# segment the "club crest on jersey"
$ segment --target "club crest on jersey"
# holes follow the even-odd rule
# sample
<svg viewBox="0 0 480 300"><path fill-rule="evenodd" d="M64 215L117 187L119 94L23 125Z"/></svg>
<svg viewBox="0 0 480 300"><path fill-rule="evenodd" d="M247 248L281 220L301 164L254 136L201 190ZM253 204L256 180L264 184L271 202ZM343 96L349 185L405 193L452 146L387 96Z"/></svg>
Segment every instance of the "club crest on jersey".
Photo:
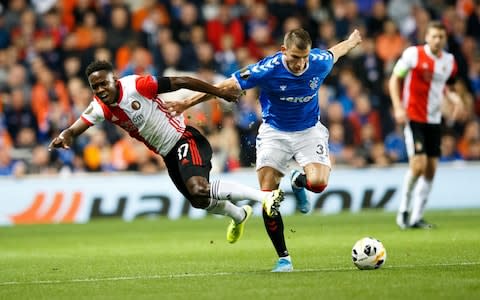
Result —
<svg viewBox="0 0 480 300"><path fill-rule="evenodd" d="M422 151L423 147L423 146L422 142L418 141L415 142L415 147L416 151Z"/></svg>
<svg viewBox="0 0 480 300"><path fill-rule="evenodd" d="M139 102L135 100L136 101L133 101L131 105L132 109L137 110L138 110L142 107L141 106L140 102Z"/></svg>
<svg viewBox="0 0 480 300"><path fill-rule="evenodd" d="M251 74L250 70L246 67L241 70L240 71L240 77L245 80L249 78Z"/></svg>
<svg viewBox="0 0 480 300"><path fill-rule="evenodd" d="M314 78L310 80L309 85L309 87L313 90L317 89L319 85L319 77L314 77Z"/></svg>

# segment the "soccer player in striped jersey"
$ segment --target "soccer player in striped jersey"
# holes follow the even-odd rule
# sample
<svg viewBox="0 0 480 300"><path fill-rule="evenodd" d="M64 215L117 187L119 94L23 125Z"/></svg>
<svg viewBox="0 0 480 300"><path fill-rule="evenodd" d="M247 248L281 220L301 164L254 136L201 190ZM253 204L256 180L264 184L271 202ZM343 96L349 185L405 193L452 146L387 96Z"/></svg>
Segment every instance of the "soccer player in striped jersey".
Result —
<svg viewBox="0 0 480 300"><path fill-rule="evenodd" d="M124 129L134 138L144 143L149 149L163 157L169 175L176 187L190 202L193 207L206 210L210 213L229 216L232 220L227 230L227 242L234 243L241 237L245 224L252 212L252 208L247 205L239 207L231 203L242 200L262 201L267 208L278 204L283 198L283 192L277 189L270 192L261 191L241 184L219 180L210 182L209 178L211 167L212 149L206 138L194 128L186 125L182 116L171 116L159 94L185 88L214 95L229 101L237 101L239 92L221 89L200 80L188 77L162 77L130 75L119 79L114 75L112 64L105 61L94 61L86 68L86 75L94 95L93 100L78 120L52 140L48 148L70 148L75 137L81 134L90 127L106 120Z"/></svg>
<svg viewBox="0 0 480 300"><path fill-rule="evenodd" d="M447 31L443 24L437 21L433 21L428 26L426 32L426 44L408 47L404 52L394 67L389 83L389 89L394 111L394 116L397 123L405 126L405 140L409 157L409 169L405 176L396 221L400 228L431 228L434 226L424 220L423 215L432 184L440 154L441 130L441 103L445 98L455 104L453 114L462 108L460 96L452 89L457 70L457 66L453 55L444 50L447 40Z"/></svg>
<svg viewBox="0 0 480 300"><path fill-rule="evenodd" d="M297 200L297 206L301 212L306 213L311 209L304 189L320 194L327 186L331 167L328 148L328 129L319 122L320 112L318 101L318 90L336 61L347 53L361 42L359 30L354 30L348 38L327 50L312 48L312 42L308 32L303 29L296 29L286 33L283 44L280 51L236 72L228 79L219 85L235 91L239 91L256 87L260 88L259 100L261 105L263 122L260 127L257 139L257 154L256 169L261 190L268 191L278 189L281 179L289 170L289 164L293 159L303 168L303 172L293 171L290 178L292 189ZM266 229L279 258L272 272L289 272L293 270L291 259L285 243L283 220L276 206L273 210L264 209L263 216ZM173 114L178 113L193 105L208 100L209 96L198 95L182 101L168 104Z"/></svg>

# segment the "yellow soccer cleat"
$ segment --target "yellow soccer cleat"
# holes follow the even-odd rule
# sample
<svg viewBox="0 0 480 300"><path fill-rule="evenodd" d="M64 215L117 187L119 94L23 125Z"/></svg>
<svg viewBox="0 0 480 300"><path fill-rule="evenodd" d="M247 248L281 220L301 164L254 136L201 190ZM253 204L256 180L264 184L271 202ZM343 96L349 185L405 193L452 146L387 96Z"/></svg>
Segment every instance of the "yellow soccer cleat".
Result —
<svg viewBox="0 0 480 300"><path fill-rule="evenodd" d="M284 198L284 193L282 190L278 189L273 191L264 199L263 203L263 207L265 211L269 217L277 216L279 214L280 202L282 202Z"/></svg>
<svg viewBox="0 0 480 300"><path fill-rule="evenodd" d="M230 243L234 243L238 241L241 237L243 234L245 224L252 214L252 207L248 205L245 205L241 207L245 210L246 215L244 219L239 223L237 224L233 219L231 222L228 227L227 232L227 241Z"/></svg>

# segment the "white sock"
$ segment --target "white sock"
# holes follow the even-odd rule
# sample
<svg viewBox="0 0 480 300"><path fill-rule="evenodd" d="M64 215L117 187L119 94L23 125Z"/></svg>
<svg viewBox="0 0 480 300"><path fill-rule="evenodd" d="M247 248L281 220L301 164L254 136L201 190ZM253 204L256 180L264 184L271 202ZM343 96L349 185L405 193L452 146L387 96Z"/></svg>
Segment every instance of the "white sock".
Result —
<svg viewBox="0 0 480 300"><path fill-rule="evenodd" d="M211 198L219 200L228 200L234 202L245 200L251 200L261 202L263 202L264 197L271 192L266 192L255 189L248 186L232 182L215 180L210 183L210 194Z"/></svg>
<svg viewBox="0 0 480 300"><path fill-rule="evenodd" d="M245 216L246 218L246 213L244 209L235 205L229 201L222 201L214 199L209 199L211 200L210 204L206 209L209 213L227 216L231 217L234 221L235 223L239 223L244 220Z"/></svg>
<svg viewBox="0 0 480 300"><path fill-rule="evenodd" d="M419 177L417 176L413 176L412 171L409 169L405 175L403 184L402 189L400 203L398 210L398 214L399 213L407 212L409 209L410 203L412 196L412 192L416 184Z"/></svg>
<svg viewBox="0 0 480 300"><path fill-rule="evenodd" d="M409 222L411 226L412 225L422 219L427 200L432 186L432 181L426 180L424 176L421 176L418 181L413 194L413 206L412 211Z"/></svg>

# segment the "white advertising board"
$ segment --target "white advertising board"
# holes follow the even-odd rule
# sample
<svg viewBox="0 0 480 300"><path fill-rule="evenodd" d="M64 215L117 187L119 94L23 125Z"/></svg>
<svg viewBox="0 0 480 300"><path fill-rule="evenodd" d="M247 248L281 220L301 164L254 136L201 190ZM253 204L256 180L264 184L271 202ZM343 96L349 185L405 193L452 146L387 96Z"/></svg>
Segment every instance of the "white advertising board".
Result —
<svg viewBox="0 0 480 300"><path fill-rule="evenodd" d="M136 174L102 174L52 178L30 177L17 179L11 178L0 178L0 225L43 223L83 223L95 218L120 217L127 221L144 216L176 218L183 216L194 218L205 217L205 211L193 208L176 189L166 174L151 176ZM375 168L363 169L333 169L329 185L322 194L308 193L314 209L313 213L337 213L341 211L359 212L363 209L376 208L388 211L395 211L398 205L400 188L407 166L379 169ZM428 209L451 209L480 208L480 200L478 184L480 184L480 165L440 165L428 205ZM258 187L256 172L252 169L233 173L212 175L212 179L219 179L239 182L254 187ZM281 208L282 214L287 215L295 213L295 203L288 181L285 177L280 186L287 194ZM262 206L258 203L254 203L254 213L260 215Z"/></svg>

